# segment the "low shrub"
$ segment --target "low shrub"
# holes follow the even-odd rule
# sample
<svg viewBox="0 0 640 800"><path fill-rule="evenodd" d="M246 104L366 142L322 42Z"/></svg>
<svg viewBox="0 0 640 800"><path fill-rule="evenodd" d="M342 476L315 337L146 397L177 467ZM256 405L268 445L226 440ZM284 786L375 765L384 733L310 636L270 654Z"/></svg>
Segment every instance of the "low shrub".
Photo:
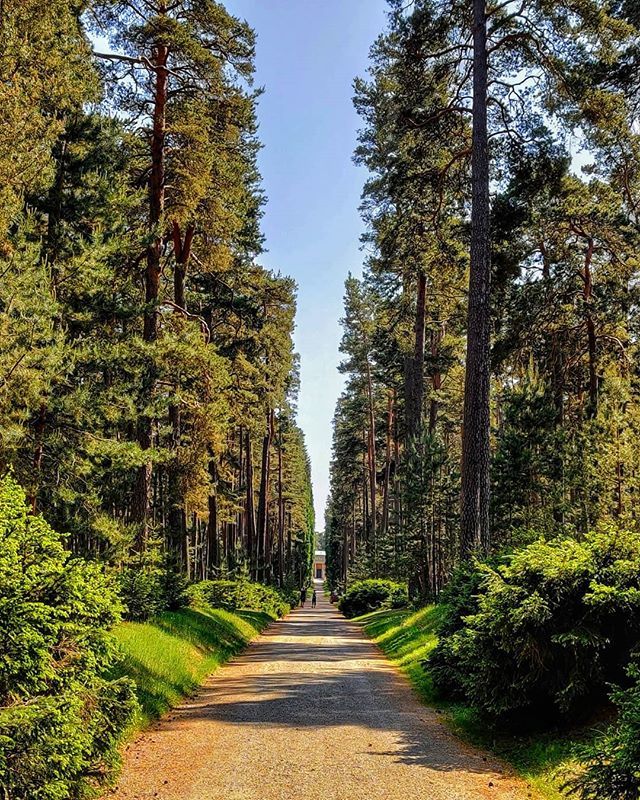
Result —
<svg viewBox="0 0 640 800"><path fill-rule="evenodd" d="M582 753L585 769L566 787L571 794L575 794L586 800L636 800L640 795L640 666L637 660L628 668L628 674L631 684L626 688L619 688L614 691L612 698L618 710L618 721Z"/></svg>
<svg viewBox="0 0 640 800"><path fill-rule="evenodd" d="M144 563L132 563L123 567L118 574L118 587L119 595L123 604L123 615L125 619L133 621L145 621L161 612L165 607L165 601L162 582L163 577L161 571L157 568Z"/></svg>
<svg viewBox="0 0 640 800"><path fill-rule="evenodd" d="M468 574L465 591L477 581L477 596L464 598L460 606L470 608L467 617L459 611L447 616L439 644L427 661L436 688L444 695L460 695L487 716L520 725L549 717L575 718L588 705L584 700L603 698L607 682L619 680L640 635L640 538L634 533L610 527L588 535L583 541L563 537L552 541L538 541L514 553L502 566L477 565L478 575Z"/></svg>
<svg viewBox="0 0 640 800"><path fill-rule="evenodd" d="M117 761L117 745L136 709L133 683L127 679L109 680L105 676L118 660L118 650L110 629L119 619L121 606L114 586L99 565L72 558L63 546L62 539L41 517L30 515L22 489L9 477L0 482L0 786L4 796L22 800L57 800L81 796L89 787L111 774Z"/></svg>
<svg viewBox="0 0 640 800"><path fill-rule="evenodd" d="M235 581L227 580L209 580L199 582L189 587L186 593L191 604L195 606L204 604L212 608L221 608L229 611L244 610L252 610L267 613L274 618L282 617L290 610L290 606L286 599L273 587L244 580Z"/></svg>
<svg viewBox="0 0 640 800"><path fill-rule="evenodd" d="M167 610L174 610L189 605L187 593L188 581L173 559L166 559L163 564L157 545L152 545L143 554L132 556L126 564L119 570L117 578L119 595L123 604L123 618L129 621L144 622Z"/></svg>
<svg viewBox="0 0 640 800"><path fill-rule="evenodd" d="M408 593L406 584L396 583L390 580L374 579L370 579L355 582L340 599L338 607L347 618L351 618L371 612L381 608L401 608L408 605Z"/></svg>

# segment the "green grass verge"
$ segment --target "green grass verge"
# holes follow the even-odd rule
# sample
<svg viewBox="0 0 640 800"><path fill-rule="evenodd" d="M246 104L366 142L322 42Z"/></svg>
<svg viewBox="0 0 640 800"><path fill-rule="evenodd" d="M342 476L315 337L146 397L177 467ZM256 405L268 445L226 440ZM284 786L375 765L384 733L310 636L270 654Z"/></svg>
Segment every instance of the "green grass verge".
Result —
<svg viewBox="0 0 640 800"><path fill-rule="evenodd" d="M472 709L463 705L444 701L437 697L430 677L420 663L438 643L436 631L441 612L440 607L431 605L417 611L397 610L377 611L354 620L363 626L365 633L376 642L387 657L407 675L414 688L425 703L442 711L446 720L455 732L466 740L492 751L507 762L541 795L552 800L563 797L560 788L568 771L576 767L574 752L576 744L594 735L592 731L581 731L557 733L552 732L523 737L501 735L488 730Z"/></svg>
<svg viewBox="0 0 640 800"><path fill-rule="evenodd" d="M187 608L172 612L165 612L146 623L123 622L114 631L125 655L117 671L117 676L126 675L136 681L140 710L134 725L134 731L143 728L195 691L207 675L245 647L273 618L267 614L253 611L240 611L233 613L218 609L202 608Z"/></svg>

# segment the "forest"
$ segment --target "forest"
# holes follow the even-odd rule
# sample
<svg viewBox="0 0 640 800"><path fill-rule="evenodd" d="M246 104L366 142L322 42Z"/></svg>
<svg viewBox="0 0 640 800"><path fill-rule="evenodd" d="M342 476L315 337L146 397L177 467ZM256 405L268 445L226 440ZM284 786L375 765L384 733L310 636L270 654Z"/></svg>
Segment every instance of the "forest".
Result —
<svg viewBox="0 0 640 800"><path fill-rule="evenodd" d="M260 266L263 241L260 225L265 198L255 158L260 148L255 113L259 92L253 85L255 37L249 26L212 1L117 0L102 2L6 0L0 8L0 473L0 607L0 784L6 798L67 798L79 792L78 776L103 771L104 758L127 721L127 686L100 678L115 658L105 630L120 618L142 621L179 605L188 582L219 580L261 582L289 594L306 580L315 540L309 457L296 418L299 367L292 340L296 300L295 281ZM83 719L93 705L102 712L86 741Z"/></svg>
<svg viewBox="0 0 640 800"><path fill-rule="evenodd" d="M317 583L312 608L277 624L256 682L299 700L305 724L332 731L325 781L345 773L341 757L373 746L356 738L339 698L368 684L366 649L365 633L408 674L422 701L435 707L455 734L500 757L551 799L638 800L640 791L640 5L637 0L386 0L386 21L352 90L359 126L354 161L366 176L361 201L363 264L354 263L345 283L339 370L345 386L336 402L325 531L327 599ZM115 787L127 741L196 691L208 676L294 607L311 584L316 538L310 458L298 417L300 361L294 345L297 281L264 265L266 191L260 174L255 30L214 0L0 0L0 793L8 800L82 800ZM265 720L294 741L303 724L279 698ZM412 733L413 766L425 743ZM280 625L290 625L292 643L276 638ZM362 735L380 736L385 720Z"/></svg>
<svg viewBox="0 0 640 800"><path fill-rule="evenodd" d="M584 721L585 706L595 713L614 684L620 720L586 757L590 766L572 789L583 797L638 798L640 791L640 717L638 663L640 640L639 458L640 428L640 353L638 349L640 154L639 130L640 8L636 2L583 2L391 1L388 26L372 46L368 74L356 80L354 102L362 123L355 158L369 174L362 195L364 273L346 279L341 350L345 387L335 407L330 497L325 520L330 582L348 595L342 607L351 617L387 605L440 603L439 644L423 666L440 696L462 700L503 729Z"/></svg>

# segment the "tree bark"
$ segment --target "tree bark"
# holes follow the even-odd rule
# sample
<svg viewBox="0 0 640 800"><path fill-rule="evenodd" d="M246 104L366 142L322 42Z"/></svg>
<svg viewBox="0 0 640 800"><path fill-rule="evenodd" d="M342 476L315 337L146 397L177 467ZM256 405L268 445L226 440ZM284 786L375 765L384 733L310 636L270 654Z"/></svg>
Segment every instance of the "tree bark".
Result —
<svg viewBox="0 0 640 800"><path fill-rule="evenodd" d="M371 370L369 362L367 359L367 384L369 415L369 424L367 450L368 454L369 485L370 497L370 522L369 526L370 540L374 558L374 573L377 578L377 486L376 463L376 439L375 414Z"/></svg>
<svg viewBox="0 0 640 800"><path fill-rule="evenodd" d="M277 536L278 540L277 544L278 554L278 582L281 587L284 585L285 567L284 560L284 530L285 512L283 494L283 462L282 439L282 423L280 422L279 438L278 445L278 529Z"/></svg>
<svg viewBox="0 0 640 800"><path fill-rule="evenodd" d="M246 527L247 553L249 565L249 573L252 580L255 580L256 574L256 555L255 551L256 537L255 502L254 498L252 446L249 431L246 431L245 438L246 483L246 510L245 515L246 519L245 524Z"/></svg>
<svg viewBox="0 0 640 800"><path fill-rule="evenodd" d="M267 570L267 559L270 554L267 550L268 497L270 481L270 451L274 428L274 410L268 410L266 418L266 429L263 439L260 482L257 519L257 571L259 581L264 581Z"/></svg>
<svg viewBox="0 0 640 800"><path fill-rule="evenodd" d="M430 401L429 418L429 433L434 435L436 427L439 407L438 394L442 385L442 375L439 369L435 365L432 377L432 386L433 394ZM444 331L442 327L437 331L431 331L431 357L435 363L440 355L440 344L444 335Z"/></svg>
<svg viewBox="0 0 640 800"><path fill-rule="evenodd" d="M206 578L211 579L215 578L220 564L220 558L218 534L218 521L216 487L215 487L217 476L216 464L214 459L210 457L208 466L211 485L208 500L208 507L209 517L207 527L207 555Z"/></svg>
<svg viewBox="0 0 640 800"><path fill-rule="evenodd" d="M471 251L468 311L463 433L462 437L461 526L460 546L462 557L467 558L475 551L487 552L489 548L490 453L490 233L489 168L487 108L488 77L487 26L485 0L473 0L473 101Z"/></svg>
<svg viewBox="0 0 640 800"><path fill-rule="evenodd" d="M589 399L588 416L593 419L597 416L598 406L597 346L597 340L594 320L592 310L592 299L593 287L591 271L591 265L594 249L594 241L590 238L588 242L583 275L584 286L583 291L583 297L585 313L585 321L587 334L589 380Z"/></svg>
<svg viewBox="0 0 640 800"><path fill-rule="evenodd" d="M424 394L424 370L426 299L426 274L421 271L418 276L416 294L416 307L414 325L414 350L412 356L407 359L405 366L405 398L407 435L408 440L415 439L420 433L422 421Z"/></svg>
<svg viewBox="0 0 640 800"><path fill-rule="evenodd" d="M389 505L390 483L392 452L392 442L393 420L394 411L393 406L393 396L391 390L388 390L387 409L386 446L385 453L385 466L383 492L381 527L381 537L385 537L388 529L389 517Z"/></svg>
<svg viewBox="0 0 640 800"><path fill-rule="evenodd" d="M161 269L162 235L160 228L164 212L165 192L165 160L166 108L168 93L168 46L158 43L154 48L152 59L155 75L154 98L152 118L151 153L151 171L149 187L149 226L151 237L147 250L145 276L145 305L143 329L143 337L146 342L154 342L157 337L157 306ZM152 475L152 464L150 460L138 468L132 506L132 516L138 527L136 546L139 552L146 547L151 513L150 503ZM142 415L138 421L138 444L144 452L152 447L152 420ZM154 377L152 372L145 377L143 397L148 398L153 393Z"/></svg>

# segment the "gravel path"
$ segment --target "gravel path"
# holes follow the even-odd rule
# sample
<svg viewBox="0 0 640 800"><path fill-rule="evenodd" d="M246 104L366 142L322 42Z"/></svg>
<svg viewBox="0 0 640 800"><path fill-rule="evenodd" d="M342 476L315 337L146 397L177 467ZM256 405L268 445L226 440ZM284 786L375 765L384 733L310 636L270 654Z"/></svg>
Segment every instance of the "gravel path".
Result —
<svg viewBox="0 0 640 800"><path fill-rule="evenodd" d="M117 788L108 797L126 800L370 800L469 800L476 797L509 800L531 797L526 786L505 774L500 764L459 742L444 728L437 714L419 703L406 681L364 636L358 626L343 619L319 594L319 608L298 609L286 619L274 624L241 655L215 673L194 700L183 705L133 743L126 752L124 770Z"/></svg>

